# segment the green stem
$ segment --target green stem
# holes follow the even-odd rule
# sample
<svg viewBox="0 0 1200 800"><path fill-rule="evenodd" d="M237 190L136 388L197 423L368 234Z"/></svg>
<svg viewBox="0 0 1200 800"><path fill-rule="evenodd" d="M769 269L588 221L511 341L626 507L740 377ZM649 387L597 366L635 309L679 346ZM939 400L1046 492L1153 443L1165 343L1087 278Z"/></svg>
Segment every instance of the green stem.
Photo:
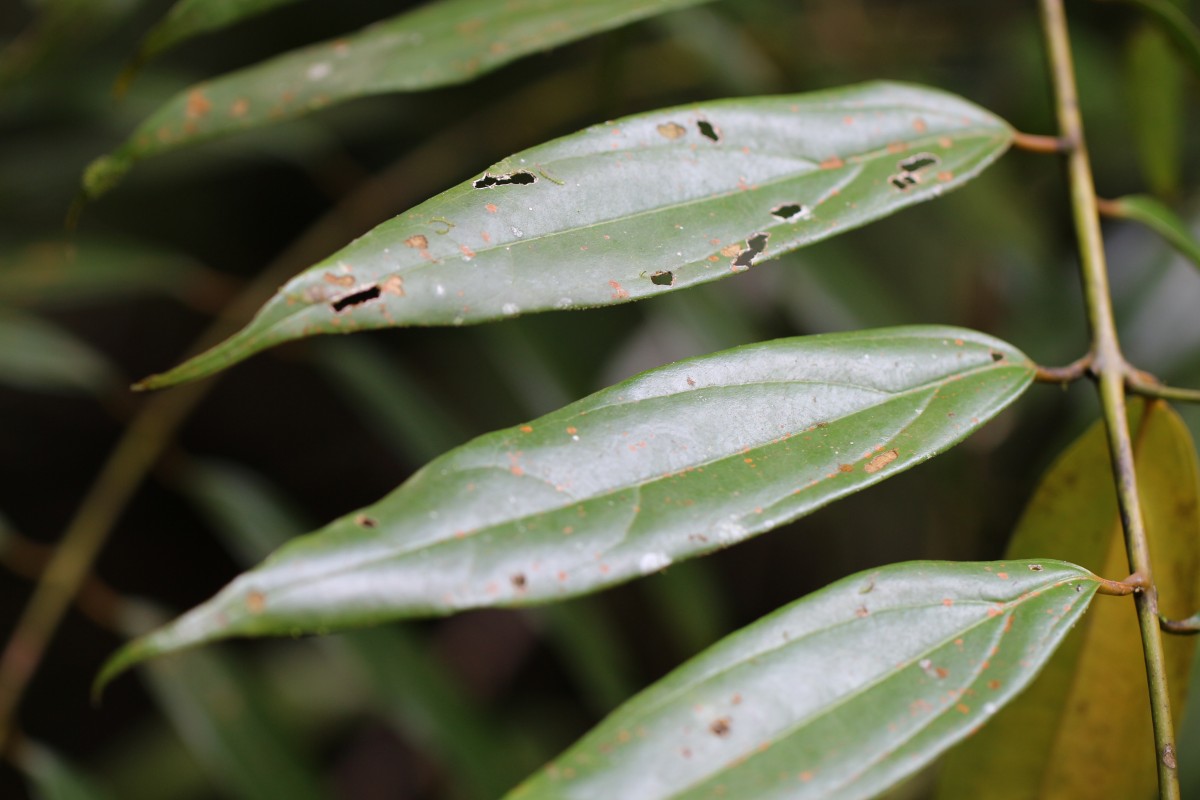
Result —
<svg viewBox="0 0 1200 800"><path fill-rule="evenodd" d="M1148 681L1157 758L1160 799L1178 800L1180 795L1170 703L1157 606L1158 600L1136 480L1132 443L1127 420L1125 398L1126 363L1121 352L1113 314L1093 180L1080 113L1063 0L1040 0L1041 14L1060 135L1071 146L1066 155L1071 202L1080 253L1081 271L1094 359L1091 369L1097 378L1131 571L1141 576L1145 584L1135 599Z"/></svg>
<svg viewBox="0 0 1200 800"><path fill-rule="evenodd" d="M1129 391L1143 396L1178 402L1200 403L1200 390L1167 386L1148 382L1129 380L1128 385Z"/></svg>

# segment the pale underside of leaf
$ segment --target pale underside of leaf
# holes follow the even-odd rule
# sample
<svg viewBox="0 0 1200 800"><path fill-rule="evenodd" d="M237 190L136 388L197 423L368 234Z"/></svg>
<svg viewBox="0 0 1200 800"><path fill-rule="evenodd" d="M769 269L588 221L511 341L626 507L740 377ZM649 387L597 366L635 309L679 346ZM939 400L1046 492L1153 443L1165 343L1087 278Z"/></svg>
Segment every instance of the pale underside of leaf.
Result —
<svg viewBox="0 0 1200 800"><path fill-rule="evenodd" d="M930 326L814 336L753 345L655 369L530 423L480 437L432 462L383 500L290 543L258 567L235 580L212 600L123 651L109 664L108 676L140 658L224 636L284 634L347 627L403 617L438 615L472 607L540 603L588 592L660 570L674 561L703 554L773 528L921 462L961 440L1016 398L1030 384L1034 368L1022 354L1003 342L963 329Z"/></svg>
<svg viewBox="0 0 1200 800"><path fill-rule="evenodd" d="M439 0L337 39L312 45L196 85L175 96L143 122L124 145L90 165L83 181L89 194L98 195L113 186L140 159L207 140L296 117L357 97L394 92L423 90L465 82L526 55L662 13L702 3L707 0Z"/></svg>
<svg viewBox="0 0 1200 800"><path fill-rule="evenodd" d="M382 327L476 323L535 311L594 307L622 303L729 276L781 254L862 225L954 188L978 174L1008 147L1012 131L1005 122L962 99L936 90L894 83L873 83L806 95L728 100L652 112L600 125L517 154L470 180L383 224L287 283L242 332L176 369L143 382L145 389L202 377L274 344L311 335ZM896 265L904 264L904 242L896 242Z"/></svg>
<svg viewBox="0 0 1200 800"><path fill-rule="evenodd" d="M659 800L670 798L869 798L923 766L948 746L973 731L1023 688L1087 607L1098 585L1087 570L1056 561L1014 561L979 564L911 562L853 575L780 610L720 642L628 702L554 762L509 795L510 800L596 800L619 797Z"/></svg>

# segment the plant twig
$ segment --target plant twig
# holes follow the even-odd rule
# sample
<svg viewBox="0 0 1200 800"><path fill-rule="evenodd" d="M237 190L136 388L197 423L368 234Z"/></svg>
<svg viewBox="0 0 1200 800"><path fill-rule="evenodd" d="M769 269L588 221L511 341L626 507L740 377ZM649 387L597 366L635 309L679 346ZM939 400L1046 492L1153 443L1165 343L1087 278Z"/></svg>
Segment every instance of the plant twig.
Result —
<svg viewBox="0 0 1200 800"><path fill-rule="evenodd" d="M1179 635L1194 635L1200 632L1200 612L1182 620L1172 620L1160 615L1159 620L1161 630L1168 633Z"/></svg>
<svg viewBox="0 0 1200 800"><path fill-rule="evenodd" d="M1143 589L1134 595L1146 666L1157 759L1159 790L1161 800L1179 800L1180 795L1173 726L1158 609L1158 601L1136 479L1132 443L1128 425L1125 400L1126 363L1120 349L1113 312L1091 168L1083 132L1063 0L1040 0L1041 15L1060 136L1073 144L1066 156L1073 217L1078 239L1081 271L1094 358L1092 368L1097 377L1130 568L1145 581Z"/></svg>
<svg viewBox="0 0 1200 800"><path fill-rule="evenodd" d="M1046 367L1038 364L1035 374L1035 382L1067 384L1092 374L1093 357L1091 353L1088 354L1062 367Z"/></svg>
<svg viewBox="0 0 1200 800"><path fill-rule="evenodd" d="M1113 596L1126 596L1140 592L1147 586L1143 576L1135 573L1122 581L1116 581L1097 577L1099 584L1098 594Z"/></svg>
<svg viewBox="0 0 1200 800"><path fill-rule="evenodd" d="M1068 152L1070 148L1070 142L1061 137L1024 133L1018 131L1013 134L1013 146L1018 149L1041 154L1062 154Z"/></svg>

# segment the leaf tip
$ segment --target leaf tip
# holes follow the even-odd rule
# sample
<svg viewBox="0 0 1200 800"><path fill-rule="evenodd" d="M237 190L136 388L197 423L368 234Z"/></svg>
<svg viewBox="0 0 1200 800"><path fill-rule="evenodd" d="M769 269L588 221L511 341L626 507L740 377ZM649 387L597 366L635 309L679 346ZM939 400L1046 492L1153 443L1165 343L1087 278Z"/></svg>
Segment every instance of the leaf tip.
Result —
<svg viewBox="0 0 1200 800"><path fill-rule="evenodd" d="M85 170L82 181L83 189L89 199L95 199L101 196L116 186L131 166L131 161L127 156L111 155L104 155L91 162Z"/></svg>

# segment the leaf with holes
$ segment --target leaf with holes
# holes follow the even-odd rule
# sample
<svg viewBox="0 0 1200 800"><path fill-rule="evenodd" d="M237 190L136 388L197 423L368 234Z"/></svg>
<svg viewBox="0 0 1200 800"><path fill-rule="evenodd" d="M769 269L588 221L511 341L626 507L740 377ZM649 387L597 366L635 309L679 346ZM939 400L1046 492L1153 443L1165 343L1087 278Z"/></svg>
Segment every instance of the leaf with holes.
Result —
<svg viewBox="0 0 1200 800"><path fill-rule="evenodd" d="M643 800L776 797L851 800L872 797L917 770L986 721L1028 683L1093 599L1099 583L1087 570L1058 561L984 563L912 562L856 574L794 603L719 642L628 702L562 755L506 797L510 800L636 798Z"/></svg>
<svg viewBox="0 0 1200 800"><path fill-rule="evenodd" d="M889 83L875 83L806 95L732 100L652 112L600 125L512 156L478 176L385 223L287 283L248 326L232 338L171 371L142 382L147 389L205 376L269 346L310 335L395 326L475 323L525 312L613 305L725 277L780 254L870 222L960 185L980 172L1009 146L1011 130L1003 121L957 97L935 90Z"/></svg>
<svg viewBox="0 0 1200 800"><path fill-rule="evenodd" d="M994 723L950 754L941 771L939 797L945 800L1040 800L1089 796L1098 785L1114 798L1153 797L1158 782L1154 747L1131 748L1129 742L1154 742L1137 618L1131 604L1106 603L1096 608L1069 638L1025 694L998 715ZM1137 408L1132 416L1139 487L1162 613L1171 617L1187 617L1200 603L1200 481L1194 446L1184 421L1165 404L1151 404L1144 417ZM1044 478L1024 514L1007 553L1013 558L1048 552L1105 575L1123 576L1128 570L1103 422L1098 422L1063 455ZM1163 648L1175 715L1182 713L1195 642L1183 637L1164 637Z"/></svg>
<svg viewBox="0 0 1200 800"><path fill-rule="evenodd" d="M527 0L517 3L488 0L440 0L373 25L351 35L305 47L194 86L178 94L144 121L120 148L90 164L84 177L85 190L94 197L113 187L137 160L178 148L306 114L357 97L394 92L423 90L466 82L524 56L663 13L710 0Z"/></svg>
<svg viewBox="0 0 1200 800"><path fill-rule="evenodd" d="M1021 352L989 336L957 328L928 325L786 339L738 348L652 370L531 422L477 438L433 461L384 499L283 547L257 568L241 575L215 597L159 631L128 645L109 661L102 680L149 656L232 635L278 635L343 628L400 618L446 614L467 608L542 603L601 589L760 534L921 462L960 441L1020 395L1033 379L1034 367Z"/></svg>

